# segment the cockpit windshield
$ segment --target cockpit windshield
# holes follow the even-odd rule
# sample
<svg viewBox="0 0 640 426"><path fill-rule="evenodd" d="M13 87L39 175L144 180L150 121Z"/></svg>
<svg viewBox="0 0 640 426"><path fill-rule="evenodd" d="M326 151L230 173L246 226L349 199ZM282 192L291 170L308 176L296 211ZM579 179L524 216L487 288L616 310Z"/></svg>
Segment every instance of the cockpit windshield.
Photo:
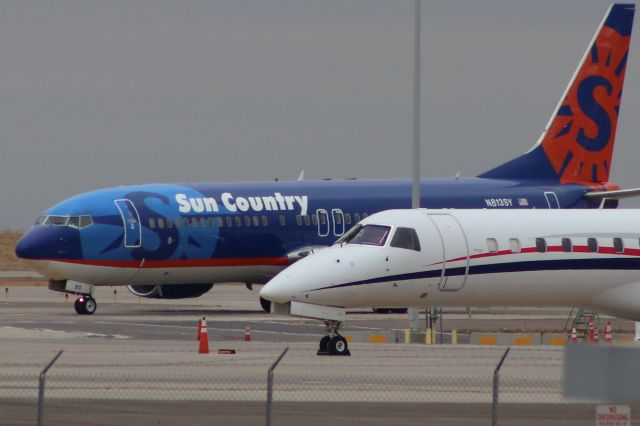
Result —
<svg viewBox="0 0 640 426"><path fill-rule="evenodd" d="M338 243L371 245L380 246L384 245L389 234L391 227L382 225L366 225L362 226L354 227L346 236L343 240Z"/></svg>
<svg viewBox="0 0 640 426"><path fill-rule="evenodd" d="M93 220L91 216L87 215L78 216L60 215L49 215L47 216L41 216L36 220L35 225L48 226L64 226L76 229L81 229L89 226L93 224Z"/></svg>
<svg viewBox="0 0 640 426"><path fill-rule="evenodd" d="M395 231L390 244L391 247L408 249L420 252L421 248L417 233L414 228L398 227Z"/></svg>

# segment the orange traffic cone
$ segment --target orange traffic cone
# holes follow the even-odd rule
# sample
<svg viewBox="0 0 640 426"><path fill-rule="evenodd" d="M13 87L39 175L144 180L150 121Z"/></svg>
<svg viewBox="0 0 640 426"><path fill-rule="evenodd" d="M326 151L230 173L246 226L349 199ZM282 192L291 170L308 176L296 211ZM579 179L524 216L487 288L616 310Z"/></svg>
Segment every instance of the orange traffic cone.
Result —
<svg viewBox="0 0 640 426"><path fill-rule="evenodd" d="M202 326L200 334L199 343L199 349L198 353L201 354L209 354L209 349L208 334L206 324L206 320L203 316L202 321Z"/></svg>
<svg viewBox="0 0 640 426"><path fill-rule="evenodd" d="M573 327L571 331L571 342L574 344L578 343L577 342L577 331L575 327Z"/></svg>
<svg viewBox="0 0 640 426"><path fill-rule="evenodd" d="M200 341L201 332L202 328L202 320L204 317L203 318L199 318L198 322L197 337L197 341Z"/></svg>
<svg viewBox="0 0 640 426"><path fill-rule="evenodd" d="M591 318L589 321L588 341L589 343L593 342L594 338L594 326L593 321Z"/></svg>
<svg viewBox="0 0 640 426"><path fill-rule="evenodd" d="M244 337L244 341L251 341L251 331L249 326L246 326L245 331Z"/></svg>
<svg viewBox="0 0 640 426"><path fill-rule="evenodd" d="M598 329L596 326L594 329L594 339L593 343L599 343L599 340Z"/></svg>
<svg viewBox="0 0 640 426"><path fill-rule="evenodd" d="M610 343L612 342L612 330L611 321L609 320L606 325L605 330L604 338L605 342Z"/></svg>

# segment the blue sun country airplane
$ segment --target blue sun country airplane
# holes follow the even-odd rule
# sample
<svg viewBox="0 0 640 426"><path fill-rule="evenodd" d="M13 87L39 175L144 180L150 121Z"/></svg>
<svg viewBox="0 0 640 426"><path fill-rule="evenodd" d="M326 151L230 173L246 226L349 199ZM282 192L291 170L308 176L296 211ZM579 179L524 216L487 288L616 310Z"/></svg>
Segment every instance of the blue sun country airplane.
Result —
<svg viewBox="0 0 640 426"><path fill-rule="evenodd" d="M81 295L75 303L76 312L90 314L96 311L96 302L91 295L95 286L125 285L135 294L143 297L172 299L197 297L209 291L216 282L241 282L249 286L264 283L314 248L329 245L367 215L384 210L411 207L411 182L407 180L378 180L302 181L288 182L173 184L151 184L103 189L74 196L46 210L16 245L16 255L49 279L49 289ZM640 193L640 189L622 190L618 185L608 182L634 13L634 5L615 4L609 9L539 140L530 151L474 178L429 179L421 182L421 206L431 208L582 208L617 207L618 199ZM261 300L265 309L269 307L267 300Z"/></svg>

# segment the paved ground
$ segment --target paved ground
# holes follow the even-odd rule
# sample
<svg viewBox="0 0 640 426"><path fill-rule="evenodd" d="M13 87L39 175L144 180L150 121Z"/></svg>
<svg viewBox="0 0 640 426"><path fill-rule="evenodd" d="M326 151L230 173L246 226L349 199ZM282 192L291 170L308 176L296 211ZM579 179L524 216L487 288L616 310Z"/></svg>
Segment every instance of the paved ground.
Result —
<svg viewBox="0 0 640 426"><path fill-rule="evenodd" d="M286 346L291 348L275 372L274 425L374 424L490 424L493 371L505 348L440 345L351 344L353 356L341 358L315 356L316 346L324 327L317 321L272 316L261 311L255 293L239 285L217 286L202 298L171 302L137 298L122 288L97 289L98 312L91 316L77 316L73 310L73 300L42 287L2 286L10 290L0 295L0 425L35 423L38 373L61 348L65 351L47 376L47 424L264 424L267 370ZM594 403L566 400L562 395L563 348L553 347L512 348L501 375L501 416L506 424L545 424L552 425L593 424ZM493 309L473 312L471 318L460 311L445 314L445 328L454 325L462 329L526 329L563 328L569 310L517 310ZM377 315L364 310L349 314L347 325L351 330L402 329L407 326L405 315ZM196 325L199 316L207 316L212 354L197 354ZM243 342L245 326L251 326L253 341ZM219 348L234 348L236 355L216 355Z"/></svg>

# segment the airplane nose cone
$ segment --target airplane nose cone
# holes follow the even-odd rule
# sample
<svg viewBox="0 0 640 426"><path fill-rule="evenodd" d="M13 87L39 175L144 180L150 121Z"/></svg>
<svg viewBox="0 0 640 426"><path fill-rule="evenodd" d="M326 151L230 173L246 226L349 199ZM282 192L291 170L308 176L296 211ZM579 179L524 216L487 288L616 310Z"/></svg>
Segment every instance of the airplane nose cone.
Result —
<svg viewBox="0 0 640 426"><path fill-rule="evenodd" d="M20 239L17 243L15 248L15 252L17 257L23 259L31 259L35 258L35 254L38 250L37 249L38 244L32 233L26 232Z"/></svg>
<svg viewBox="0 0 640 426"><path fill-rule="evenodd" d="M261 297L275 303L285 303L291 300L292 293L289 291L288 278L282 275L286 272L283 272L275 277L266 284L263 287L260 292Z"/></svg>

